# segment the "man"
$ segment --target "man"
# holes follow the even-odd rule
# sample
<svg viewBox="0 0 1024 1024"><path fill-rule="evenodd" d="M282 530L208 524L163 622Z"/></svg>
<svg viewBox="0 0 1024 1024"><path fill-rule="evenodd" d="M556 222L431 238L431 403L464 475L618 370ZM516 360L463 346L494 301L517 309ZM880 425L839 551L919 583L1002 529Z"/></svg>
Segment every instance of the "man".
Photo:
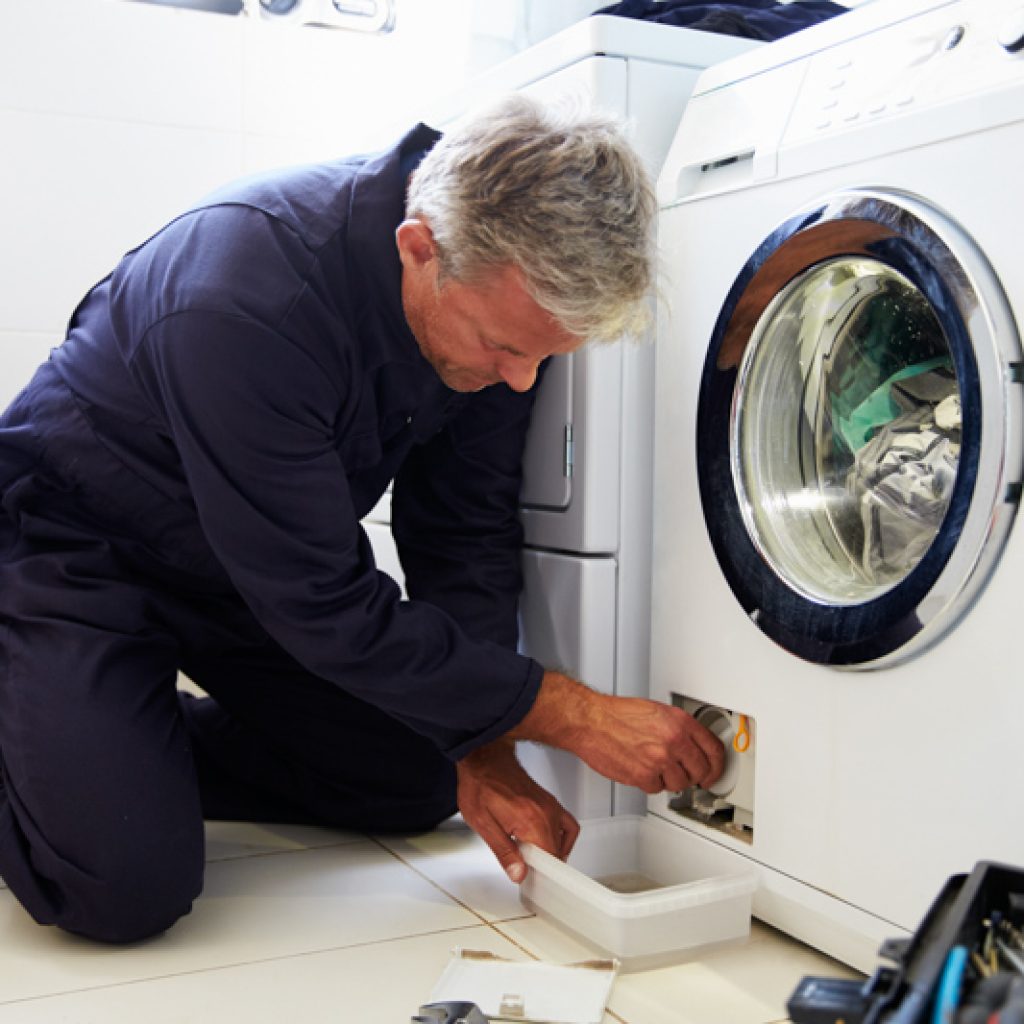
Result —
<svg viewBox="0 0 1024 1024"><path fill-rule="evenodd" d="M575 819L517 765L513 742L526 738L568 749L611 778L652 792L716 778L723 760L719 743L677 708L599 695L515 652L521 535L516 510L524 438L539 364L592 338L615 336L636 322L651 276L650 227L654 204L640 165L613 125L597 115L554 114L516 98L444 137L420 126L388 153L269 175L216 193L129 254L74 312L66 339L0 420L0 874L37 921L110 942L132 941L165 929L189 909L203 882L203 817L324 823L369 831L430 828L459 809L517 882L526 871L515 840L529 840L564 858L579 832ZM411 600L377 570L359 522L394 476L393 526ZM179 668L210 695L201 699L176 693Z"/></svg>

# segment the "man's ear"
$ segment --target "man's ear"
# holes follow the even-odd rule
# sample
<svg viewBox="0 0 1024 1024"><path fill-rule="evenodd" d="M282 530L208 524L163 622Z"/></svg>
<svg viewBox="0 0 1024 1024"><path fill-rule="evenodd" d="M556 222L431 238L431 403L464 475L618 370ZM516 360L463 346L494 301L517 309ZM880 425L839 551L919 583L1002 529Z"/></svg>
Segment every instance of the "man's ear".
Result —
<svg viewBox="0 0 1024 1024"><path fill-rule="evenodd" d="M396 230L395 237L400 259L405 269L412 270L421 270L437 256L437 248L432 231L426 222L417 218L412 218L403 221Z"/></svg>

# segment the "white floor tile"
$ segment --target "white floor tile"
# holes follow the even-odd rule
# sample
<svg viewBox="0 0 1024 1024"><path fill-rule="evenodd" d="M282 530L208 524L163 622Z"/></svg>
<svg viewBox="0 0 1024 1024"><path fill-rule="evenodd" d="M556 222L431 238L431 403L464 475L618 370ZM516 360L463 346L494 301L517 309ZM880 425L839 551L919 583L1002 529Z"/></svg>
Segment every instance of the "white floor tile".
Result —
<svg viewBox="0 0 1024 1024"><path fill-rule="evenodd" d="M613 997L612 1008L627 1020L653 1024L755 1024L785 1020L788 1015L784 1005L800 980L807 975L857 977L855 972L778 932L760 926L754 929L752 941L745 945L728 948L698 961L641 975L623 975Z"/></svg>
<svg viewBox="0 0 1024 1024"><path fill-rule="evenodd" d="M541 918L525 917L517 894L482 842L457 819L428 836L373 840L325 829L209 823L207 887L192 914L159 939L125 948L101 946L33 925L8 891L0 892L0 1024L115 1024L243 1021L255 1023L290 1020L393 1024L407 1020L428 997L455 946L486 949L513 959L535 958L557 964L591 959L596 949ZM755 921L748 943L704 952L686 964L618 976L603 1024L778 1024L786 1019L785 1001L805 974L856 978L855 972Z"/></svg>
<svg viewBox="0 0 1024 1024"><path fill-rule="evenodd" d="M463 904L489 921L529 916L531 912L523 907L519 898L519 888L510 881L491 851L479 837L465 826L458 827L454 825L426 834L406 838L389 836L377 837L380 842Z"/></svg>
<svg viewBox="0 0 1024 1024"><path fill-rule="evenodd" d="M852 970L755 921L749 942L717 949L688 962L658 970L620 974L613 989L608 1009L629 1024L764 1024L786 1020L785 1002L804 975L858 977ZM542 918L504 922L495 926L501 933L539 959L571 963L594 955L596 951Z"/></svg>
<svg viewBox="0 0 1024 1024"><path fill-rule="evenodd" d="M290 825L259 825L237 822L214 821L206 823L206 862L250 856L341 845L365 840L366 836L356 833L318 827Z"/></svg>
<svg viewBox="0 0 1024 1024"><path fill-rule="evenodd" d="M330 847L219 861L208 864L205 890L192 912L163 936L129 947L107 947L35 925L7 891L0 893L0 1002L115 984L211 968L475 926L481 921L374 842L365 841Z"/></svg>
<svg viewBox="0 0 1024 1024"><path fill-rule="evenodd" d="M427 1000L456 946L488 950L509 959L525 959L522 952L483 925L448 932L166 978L27 1001L0 1006L0 1024L235 1024L282 1024L288 1022L336 1024L403 1024Z"/></svg>

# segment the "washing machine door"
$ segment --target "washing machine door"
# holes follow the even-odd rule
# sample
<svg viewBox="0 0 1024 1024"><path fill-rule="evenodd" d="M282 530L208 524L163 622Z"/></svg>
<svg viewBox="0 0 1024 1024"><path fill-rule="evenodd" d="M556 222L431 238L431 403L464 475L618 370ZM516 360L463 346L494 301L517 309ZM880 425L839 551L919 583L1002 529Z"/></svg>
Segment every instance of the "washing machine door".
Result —
<svg viewBox="0 0 1024 1024"><path fill-rule="evenodd" d="M718 320L701 381L697 431L699 484L708 531L723 572L749 616L771 638L804 659L838 666L879 667L916 654L941 637L967 609L995 563L1019 500L1021 475L1021 354L1012 316L994 273L967 235L915 198L880 192L852 192L834 196L787 221L762 244L738 276Z"/></svg>

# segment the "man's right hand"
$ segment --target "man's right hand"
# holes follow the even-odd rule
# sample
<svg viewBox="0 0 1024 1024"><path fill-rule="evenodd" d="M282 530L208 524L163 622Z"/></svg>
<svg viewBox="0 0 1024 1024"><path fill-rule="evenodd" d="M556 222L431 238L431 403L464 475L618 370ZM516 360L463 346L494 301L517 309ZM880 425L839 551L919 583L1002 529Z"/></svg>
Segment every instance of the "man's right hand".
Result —
<svg viewBox="0 0 1024 1024"><path fill-rule="evenodd" d="M602 775L614 781L637 787L650 794L665 790L680 791L696 784L707 787L719 777L725 764L722 742L682 709L644 699L607 696L595 692L559 672L546 672L537 698L529 713L507 737L511 739L529 739L570 751Z"/></svg>
<svg viewBox="0 0 1024 1024"><path fill-rule="evenodd" d="M505 740L498 740L473 751L457 763L459 808L466 823L478 833L491 849L513 882L521 884L528 870L518 845L520 841L530 842L563 861L567 858L580 832L579 823L553 796L532 780L518 762L514 744Z"/></svg>

